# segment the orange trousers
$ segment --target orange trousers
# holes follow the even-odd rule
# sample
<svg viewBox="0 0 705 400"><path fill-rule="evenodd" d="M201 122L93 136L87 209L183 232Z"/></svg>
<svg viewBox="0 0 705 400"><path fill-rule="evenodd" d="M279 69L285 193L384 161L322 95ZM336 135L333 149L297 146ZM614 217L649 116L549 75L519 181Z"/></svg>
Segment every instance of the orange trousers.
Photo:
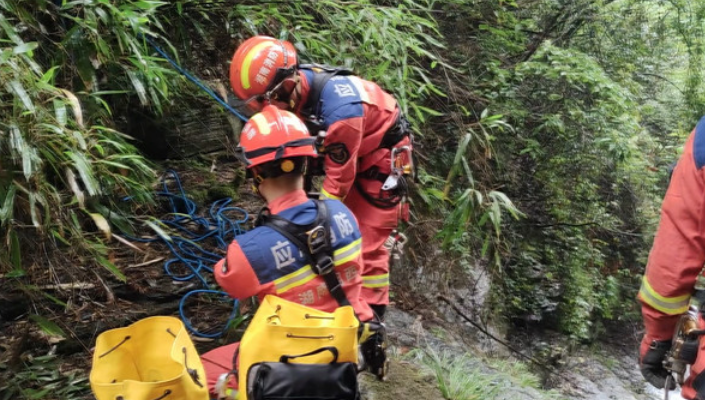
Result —
<svg viewBox="0 0 705 400"><path fill-rule="evenodd" d="M386 240L398 224L400 206L384 209L372 205L358 192L357 188L353 188L344 202L351 210L357 219L362 237L362 252L363 266L362 273L363 285L360 296L370 305L389 305L389 251L383 246Z"/></svg>

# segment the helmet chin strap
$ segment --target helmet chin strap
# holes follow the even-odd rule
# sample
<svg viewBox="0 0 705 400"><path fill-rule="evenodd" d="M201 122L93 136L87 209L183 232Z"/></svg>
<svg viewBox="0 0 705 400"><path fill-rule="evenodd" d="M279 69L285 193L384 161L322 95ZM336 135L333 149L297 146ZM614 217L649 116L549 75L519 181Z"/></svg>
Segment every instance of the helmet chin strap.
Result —
<svg viewBox="0 0 705 400"><path fill-rule="evenodd" d="M253 172L253 178L251 187L252 187L253 192L259 196L262 200L266 202L267 200L262 194L259 189L259 185L263 182L264 178L260 175Z"/></svg>
<svg viewBox="0 0 705 400"><path fill-rule="evenodd" d="M296 103L300 97L300 79L298 72L294 72L292 76L284 79L263 95L267 103L272 104L273 100L285 103L289 106L289 110L293 111L296 107ZM287 79L292 79L294 83L293 87L288 93L286 92L278 93ZM296 94L297 100L296 102L292 97L292 94Z"/></svg>

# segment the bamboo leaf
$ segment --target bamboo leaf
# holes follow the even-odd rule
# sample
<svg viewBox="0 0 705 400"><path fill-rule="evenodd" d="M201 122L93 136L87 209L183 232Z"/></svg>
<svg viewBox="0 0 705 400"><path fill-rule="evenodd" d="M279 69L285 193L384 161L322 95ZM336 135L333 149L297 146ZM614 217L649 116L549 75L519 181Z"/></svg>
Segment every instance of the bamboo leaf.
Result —
<svg viewBox="0 0 705 400"><path fill-rule="evenodd" d="M82 128L84 127L83 119L83 115L80 103L77 97L73 93L69 91L64 89L60 89L71 105L77 125Z"/></svg>
<svg viewBox="0 0 705 400"><path fill-rule="evenodd" d="M18 45L22 45L24 43L18 34L13 26L9 24L4 15L0 13L0 25L3 29L9 38Z"/></svg>
<svg viewBox="0 0 705 400"><path fill-rule="evenodd" d="M57 336L66 337L65 332L55 323L40 315L32 314L29 318L33 321L39 326L41 330L48 334L53 336Z"/></svg>
<svg viewBox="0 0 705 400"><path fill-rule="evenodd" d="M48 83L52 82L57 70L59 69L59 66L53 66L44 73L41 78L41 82Z"/></svg>
<svg viewBox="0 0 705 400"><path fill-rule="evenodd" d="M29 181L31 176L36 172L33 167L37 158L36 150L33 148L28 146L24 146L22 150L22 159L23 171L25 179Z"/></svg>
<svg viewBox="0 0 705 400"><path fill-rule="evenodd" d="M107 259L101 256L96 256L96 261L107 270L113 274L116 278L123 282L127 281L126 280L126 276L111 262Z"/></svg>
<svg viewBox="0 0 705 400"><path fill-rule="evenodd" d="M30 52L38 47L38 43L36 42L28 42L17 46L13 48L13 54L18 55L16 54L21 54Z"/></svg>
<svg viewBox="0 0 705 400"><path fill-rule="evenodd" d="M72 130L72 135L76 140L81 150L87 150L87 144L84 136L82 132L74 130L73 132Z"/></svg>
<svg viewBox="0 0 705 400"><path fill-rule="evenodd" d="M41 294L48 299L54 303L60 306L65 308L69 306L64 302L48 293L43 291L40 291Z"/></svg>
<svg viewBox="0 0 705 400"><path fill-rule="evenodd" d="M145 221L145 224L156 232L158 236L159 236L164 240L168 242L172 242L172 238L160 227L155 223L151 221Z"/></svg>
<svg viewBox="0 0 705 400"><path fill-rule="evenodd" d="M136 75L132 70L126 69L126 73L128 76L137 94L140 101L143 106L148 106L149 102L146 90L142 82Z"/></svg>
<svg viewBox="0 0 705 400"><path fill-rule="evenodd" d="M83 192L80 188L75 175L71 168L66 168L65 173L67 182L68 182L70 187L74 194L80 207L83 208L85 207L85 196Z"/></svg>
<svg viewBox="0 0 705 400"><path fill-rule="evenodd" d="M61 101L57 99L53 99L53 104L55 112L56 119L59 124L62 128L66 125L67 121L67 116L65 104Z"/></svg>
<svg viewBox="0 0 705 400"><path fill-rule="evenodd" d="M5 278L20 278L25 276L27 271L14 269L15 270L12 270L6 274L5 273Z"/></svg>
<svg viewBox="0 0 705 400"><path fill-rule="evenodd" d="M28 144L17 126L13 125L10 129L10 145L11 151L17 159L18 155L22 162L22 168L26 181L35 173L33 166L38 157L37 158L36 150Z"/></svg>
<svg viewBox="0 0 705 400"><path fill-rule="evenodd" d="M20 82L16 80L12 80L5 85L9 92L13 92L18 97L25 107L26 110L30 112L35 112L35 107L31 99L26 91Z"/></svg>
<svg viewBox="0 0 705 400"><path fill-rule="evenodd" d="M29 200L30 215L33 226L37 228L41 226L36 205L38 201L38 196L41 196L34 192L29 192L28 196Z"/></svg>
<svg viewBox="0 0 705 400"><path fill-rule="evenodd" d="M88 213L91 217L95 223L98 228L99 229L105 234L106 238L106 239L110 239L111 235L111 230L110 226L108 222L103 215L102 215L98 213Z"/></svg>
<svg viewBox="0 0 705 400"><path fill-rule="evenodd" d="M13 217L13 210L15 198L16 189L15 185L10 184L5 196L2 207L0 210L0 221L3 225L9 220Z"/></svg>
<svg viewBox="0 0 705 400"><path fill-rule="evenodd" d="M74 166L78 172L81 179L84 184L86 190L90 196L95 196L98 192L98 184L95 180L93 172L88 160L86 160L85 155L79 153L73 152L68 152L68 155L73 161Z"/></svg>
<svg viewBox="0 0 705 400"><path fill-rule="evenodd" d="M68 246L70 246L70 242L65 238L63 236L59 231L53 230L52 229L51 233L54 238L58 240L62 243Z"/></svg>

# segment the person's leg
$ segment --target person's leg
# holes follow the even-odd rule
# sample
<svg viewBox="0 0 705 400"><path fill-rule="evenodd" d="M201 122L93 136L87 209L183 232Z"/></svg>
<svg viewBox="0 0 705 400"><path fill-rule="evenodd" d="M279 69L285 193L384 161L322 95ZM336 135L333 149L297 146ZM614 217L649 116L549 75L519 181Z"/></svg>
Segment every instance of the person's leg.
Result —
<svg viewBox="0 0 705 400"><path fill-rule="evenodd" d="M383 228L371 226L362 220L358 221L362 237L362 256L364 264L362 274L363 284L361 292L361 297L368 303L378 316L380 320L384 320L384 316L389 300L389 253L384 244L394 228Z"/></svg>
<svg viewBox="0 0 705 400"><path fill-rule="evenodd" d="M232 344L219 347L212 350L204 354L200 357L206 374L206 381L208 386L209 392L213 398L217 398L218 394L215 387L218 380L221 375L226 374L234 370L233 359L240 343L237 342ZM230 377L227 387L234 390L238 389L237 375Z"/></svg>
<svg viewBox="0 0 705 400"><path fill-rule="evenodd" d="M384 321L384 317L386 312L387 306L388 305L382 304L371 304L370 306L372 309L374 313L376 318L380 321Z"/></svg>

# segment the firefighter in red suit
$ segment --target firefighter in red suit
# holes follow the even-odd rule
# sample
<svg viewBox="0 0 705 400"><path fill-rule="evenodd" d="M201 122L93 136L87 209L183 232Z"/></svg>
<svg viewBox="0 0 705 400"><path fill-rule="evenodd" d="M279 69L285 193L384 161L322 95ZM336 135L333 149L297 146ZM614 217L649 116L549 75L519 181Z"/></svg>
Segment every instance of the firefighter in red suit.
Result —
<svg viewBox="0 0 705 400"><path fill-rule="evenodd" d="M702 304L701 291L695 291L696 281L702 280L705 255L705 118L702 118L687 140L684 150L674 170L662 205L660 222L650 254L638 297L642 305L642 313L646 331L640 346L640 368L645 379L656 388L664 388L668 374L663 362L670 347L674 332L680 318L687 311L692 300ZM697 357L682 388L682 396L687 399L705 399L705 343L698 337ZM701 312L697 312L698 329L705 329ZM671 379L670 389L676 388Z"/></svg>
<svg viewBox="0 0 705 400"><path fill-rule="evenodd" d="M317 206L303 191L303 175L311 158L316 156L314 141L301 120L292 113L269 106L249 120L242 130L240 147L243 151L248 173L252 178L257 191L267 203L268 212L298 224L312 223L317 215ZM339 305L330 293L322 276L315 274L299 249L280 233L267 226L258 226L236 238L228 247L226 257L215 265L214 270L215 280L230 296L243 300L255 295L260 299L269 294L332 313ZM373 312L360 295L362 282L361 237L355 217L339 200L325 200L330 222L334 270L337 274L345 295L361 321L373 320ZM230 372L234 353L240 343L236 343L215 349L201 356L212 395L216 381L223 374ZM238 385L231 380L230 387L235 389Z"/></svg>
<svg viewBox="0 0 705 400"><path fill-rule="evenodd" d="M342 200L352 211L358 219L363 240L363 297L373 309L379 318L383 319L389 300L389 250L383 245L397 226L400 219L408 220L408 205L405 201L407 188L407 177L412 171L412 138L406 120L402 115L395 99L376 84L352 75L347 71L325 69L317 65L299 65L296 52L291 43L264 36L255 36L242 43L235 52L230 68L230 80L234 93L255 110L268 103L294 112L304 120L312 134L322 140L323 165L325 174L321 191L321 198Z"/></svg>

